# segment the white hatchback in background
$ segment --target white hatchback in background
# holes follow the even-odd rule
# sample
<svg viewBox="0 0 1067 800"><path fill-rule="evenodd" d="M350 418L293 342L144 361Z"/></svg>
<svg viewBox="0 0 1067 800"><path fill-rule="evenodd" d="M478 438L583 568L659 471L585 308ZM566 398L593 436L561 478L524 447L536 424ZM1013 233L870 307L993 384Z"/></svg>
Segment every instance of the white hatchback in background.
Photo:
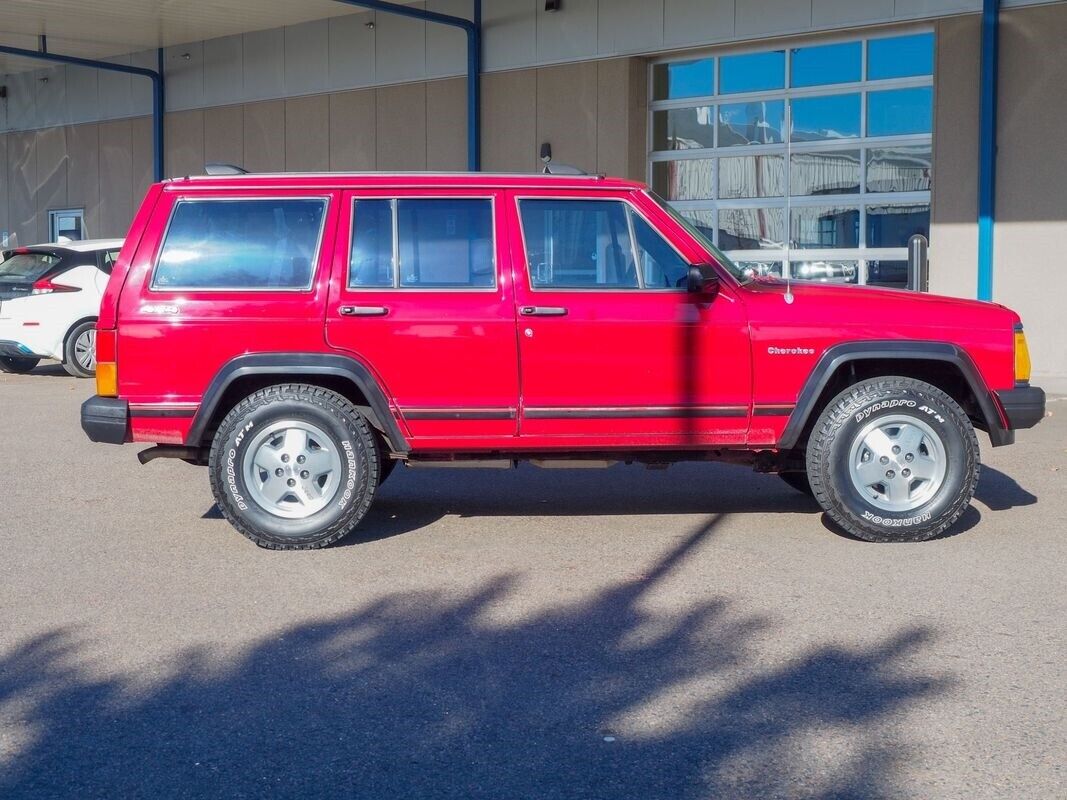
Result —
<svg viewBox="0 0 1067 800"><path fill-rule="evenodd" d="M101 299L122 243L122 239L76 241L19 247L3 251L0 263L0 370L11 372L30 372L43 358L60 361L69 374L79 377L91 377L95 372L95 326Z"/></svg>

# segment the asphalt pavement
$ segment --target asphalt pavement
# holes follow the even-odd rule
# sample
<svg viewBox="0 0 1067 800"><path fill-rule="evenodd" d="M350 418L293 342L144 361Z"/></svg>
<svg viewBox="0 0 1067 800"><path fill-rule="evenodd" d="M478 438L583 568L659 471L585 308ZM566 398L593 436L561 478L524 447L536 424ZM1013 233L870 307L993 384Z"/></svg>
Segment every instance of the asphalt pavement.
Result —
<svg viewBox="0 0 1067 800"><path fill-rule="evenodd" d="M214 507L205 470L170 460L139 466L135 446L93 445L80 432L77 407L93 388L50 365L26 376L0 375L0 452L4 461L0 519L0 798L195 797L516 798L1067 798L1067 580L1067 398L1048 403L1053 415L1011 447L992 450L980 434L985 464L974 505L947 537L916 545L870 545L833 532L814 503L773 477L726 465L676 465L662 472L622 466L606 470L396 470L358 533L325 551L282 553L261 550L232 530Z"/></svg>

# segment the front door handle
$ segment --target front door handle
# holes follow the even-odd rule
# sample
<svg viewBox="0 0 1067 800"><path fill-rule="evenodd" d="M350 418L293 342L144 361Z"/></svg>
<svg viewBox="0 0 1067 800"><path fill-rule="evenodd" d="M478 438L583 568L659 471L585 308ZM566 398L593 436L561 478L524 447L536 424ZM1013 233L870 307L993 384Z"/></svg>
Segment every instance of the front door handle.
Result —
<svg viewBox="0 0 1067 800"><path fill-rule="evenodd" d="M347 316L372 317L375 316L384 316L388 314L388 308L383 306L356 306L347 305L339 307L339 314Z"/></svg>
<svg viewBox="0 0 1067 800"><path fill-rule="evenodd" d="M520 308L520 313L524 316L565 316L567 313L567 309L563 307L551 307L525 306Z"/></svg>

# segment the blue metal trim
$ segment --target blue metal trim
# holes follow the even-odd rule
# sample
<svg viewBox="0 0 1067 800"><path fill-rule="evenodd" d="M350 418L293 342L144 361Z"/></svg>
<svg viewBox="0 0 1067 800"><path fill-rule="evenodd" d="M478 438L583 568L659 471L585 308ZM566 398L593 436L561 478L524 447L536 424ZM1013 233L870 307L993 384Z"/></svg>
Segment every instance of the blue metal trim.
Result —
<svg viewBox="0 0 1067 800"><path fill-rule="evenodd" d="M993 250L995 215L996 141L996 127L999 21L1000 0L983 0L981 69L980 78L980 151L979 175L977 297L981 300L993 300Z"/></svg>
<svg viewBox="0 0 1067 800"><path fill-rule="evenodd" d="M0 53L30 59L46 61L134 75L149 78L153 85L153 113L154 169L155 181L163 180L163 143L164 81L162 49L159 50L159 71L144 68L47 52L30 50L0 44ZM46 41L42 41L42 46L46 45Z"/></svg>
<svg viewBox="0 0 1067 800"><path fill-rule="evenodd" d="M480 171L480 116L481 32L482 0L473 0L473 20L380 0L334 0L345 4L460 28L467 34L467 83L468 167L470 171Z"/></svg>

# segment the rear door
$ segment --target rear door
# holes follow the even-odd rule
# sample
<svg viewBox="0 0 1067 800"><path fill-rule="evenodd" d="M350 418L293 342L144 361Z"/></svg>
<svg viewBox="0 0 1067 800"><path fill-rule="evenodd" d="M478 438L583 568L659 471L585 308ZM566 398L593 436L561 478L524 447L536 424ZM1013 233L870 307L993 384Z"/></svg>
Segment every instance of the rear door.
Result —
<svg viewBox="0 0 1067 800"><path fill-rule="evenodd" d="M491 191L441 191L415 196L382 190L344 193L342 218L338 232L326 325L328 344L355 356L376 373L416 445L428 448L473 448L509 442L517 431L518 376L515 316L507 241L496 232L498 194Z"/></svg>

